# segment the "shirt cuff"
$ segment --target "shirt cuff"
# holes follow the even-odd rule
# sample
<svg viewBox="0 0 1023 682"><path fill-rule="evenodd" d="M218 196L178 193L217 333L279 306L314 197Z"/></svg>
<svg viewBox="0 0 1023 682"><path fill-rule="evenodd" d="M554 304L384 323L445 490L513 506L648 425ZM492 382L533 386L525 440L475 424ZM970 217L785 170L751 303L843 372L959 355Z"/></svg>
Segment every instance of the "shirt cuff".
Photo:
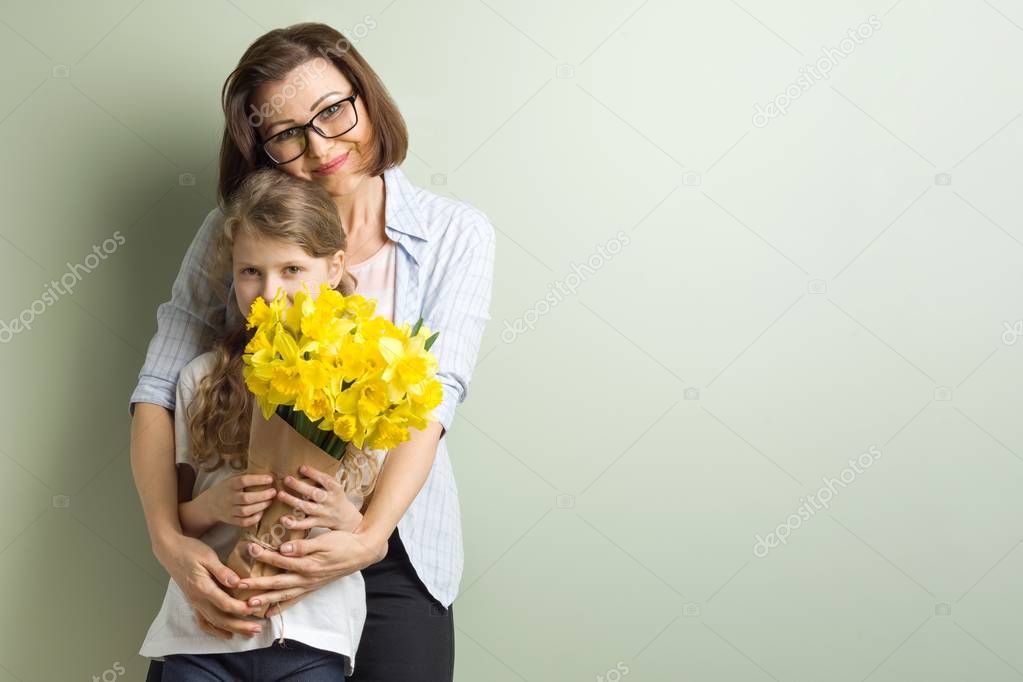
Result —
<svg viewBox="0 0 1023 682"><path fill-rule="evenodd" d="M131 416L134 416L135 403L142 402L159 405L171 411L175 410L175 395L176 385L172 382L162 378L149 375L141 377L130 398L129 411Z"/></svg>
<svg viewBox="0 0 1023 682"><path fill-rule="evenodd" d="M445 436L449 430L454 417L456 408L459 401L459 393L457 389L442 382L442 389L443 397L442 402L433 410L433 417L443 426L444 430L441 437Z"/></svg>

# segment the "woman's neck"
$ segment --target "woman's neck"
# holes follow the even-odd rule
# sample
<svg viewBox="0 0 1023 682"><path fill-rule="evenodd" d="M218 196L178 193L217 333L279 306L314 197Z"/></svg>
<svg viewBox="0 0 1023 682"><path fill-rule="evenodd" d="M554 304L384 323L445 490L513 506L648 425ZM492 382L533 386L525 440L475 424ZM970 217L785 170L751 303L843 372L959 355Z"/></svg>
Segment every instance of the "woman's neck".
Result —
<svg viewBox="0 0 1023 682"><path fill-rule="evenodd" d="M386 239L384 228L385 220L385 184L382 176L366 177L351 193L334 197L346 236L348 245L347 254L349 263L356 264L373 255L383 244Z"/></svg>

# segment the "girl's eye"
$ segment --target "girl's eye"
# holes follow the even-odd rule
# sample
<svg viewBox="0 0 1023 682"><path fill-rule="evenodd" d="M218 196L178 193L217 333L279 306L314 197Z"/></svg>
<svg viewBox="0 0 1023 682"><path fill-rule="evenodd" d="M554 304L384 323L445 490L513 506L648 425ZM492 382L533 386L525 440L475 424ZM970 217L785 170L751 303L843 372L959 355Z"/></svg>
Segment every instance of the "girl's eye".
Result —
<svg viewBox="0 0 1023 682"><path fill-rule="evenodd" d="M249 267L247 267L242 269L241 273L245 275L253 274L258 275L258 270L257 272L255 268Z"/></svg>
<svg viewBox="0 0 1023 682"><path fill-rule="evenodd" d="M299 266L289 266L286 268L290 273L291 274L298 274L303 269Z"/></svg>

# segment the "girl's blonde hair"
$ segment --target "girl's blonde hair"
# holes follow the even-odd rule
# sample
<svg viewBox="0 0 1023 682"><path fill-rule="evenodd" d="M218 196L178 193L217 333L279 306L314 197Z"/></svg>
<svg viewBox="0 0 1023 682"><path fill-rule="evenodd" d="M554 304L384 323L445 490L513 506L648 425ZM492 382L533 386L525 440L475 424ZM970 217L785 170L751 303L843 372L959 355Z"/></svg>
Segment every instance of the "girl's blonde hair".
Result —
<svg viewBox="0 0 1023 682"><path fill-rule="evenodd" d="M253 172L242 182L223 209L225 218L222 229L215 235L212 253L208 255L207 273L214 293L225 306L237 305L226 286L232 280L234 239L241 233L259 239L278 240L298 245L312 258L327 258L347 248L347 241L333 198L324 188L310 181L299 179L273 168ZM216 470L225 460L236 472L246 469L251 416L255 401L242 376L242 355L255 330L247 330L244 315L229 323L226 315L221 317L213 334L206 337L205 346L215 353L213 369L201 381L186 414L194 461L204 471ZM365 498L373 489L380 464L373 455L351 447L341 458L346 491L358 489ZM346 296L354 294L357 280L346 270L336 290Z"/></svg>

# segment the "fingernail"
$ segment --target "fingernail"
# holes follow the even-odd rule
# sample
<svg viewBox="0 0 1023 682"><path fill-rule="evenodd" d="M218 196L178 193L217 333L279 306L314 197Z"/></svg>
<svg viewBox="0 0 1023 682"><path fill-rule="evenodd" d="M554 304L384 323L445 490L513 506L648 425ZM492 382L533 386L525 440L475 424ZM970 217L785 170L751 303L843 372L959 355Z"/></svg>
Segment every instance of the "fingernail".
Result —
<svg viewBox="0 0 1023 682"><path fill-rule="evenodd" d="M237 583L237 579L232 576L228 578L228 585L234 587Z"/></svg>
<svg viewBox="0 0 1023 682"><path fill-rule="evenodd" d="M260 599L256 598L249 602L254 606L259 606L261 603Z"/></svg>
<svg viewBox="0 0 1023 682"><path fill-rule="evenodd" d="M285 544L281 546L281 551L284 553L291 553L293 548L290 542Z"/></svg>
<svg viewBox="0 0 1023 682"><path fill-rule="evenodd" d="M248 583L244 582L242 582L237 586L242 589L247 589L248 587Z"/></svg>

